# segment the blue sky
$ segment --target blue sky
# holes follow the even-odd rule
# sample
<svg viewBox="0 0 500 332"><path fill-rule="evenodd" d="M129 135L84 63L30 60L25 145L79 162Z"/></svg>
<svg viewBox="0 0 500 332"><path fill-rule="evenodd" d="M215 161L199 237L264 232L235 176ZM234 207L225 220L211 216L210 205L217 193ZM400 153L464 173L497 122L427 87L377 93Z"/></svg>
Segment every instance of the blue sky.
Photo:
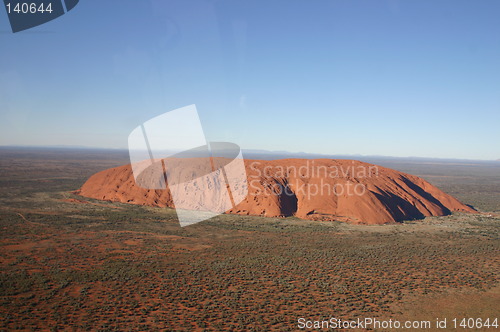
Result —
<svg viewBox="0 0 500 332"><path fill-rule="evenodd" d="M244 148L332 154L351 154L486 159L500 159L500 1L390 0L292 1L138 1L99 1L81 0L79 5L62 17L34 29L12 34L5 11L0 10L0 145L77 145L99 147L126 148L128 135L136 126L164 112L196 103L208 141L232 141Z"/></svg>

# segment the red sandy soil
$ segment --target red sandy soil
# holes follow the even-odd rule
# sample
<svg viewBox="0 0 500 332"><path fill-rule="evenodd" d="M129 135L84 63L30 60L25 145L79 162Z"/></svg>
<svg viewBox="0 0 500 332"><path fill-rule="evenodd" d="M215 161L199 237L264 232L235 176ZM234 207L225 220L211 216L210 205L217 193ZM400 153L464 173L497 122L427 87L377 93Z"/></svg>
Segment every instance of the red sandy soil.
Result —
<svg viewBox="0 0 500 332"><path fill-rule="evenodd" d="M472 208L460 202L419 177L375 165L353 160L311 159L283 159L270 161L244 160L248 182L248 194L245 199L227 213L273 217L282 216L295 216L303 219L316 220L337 220L360 224L383 224L427 217L447 215L454 211L475 212ZM175 208L169 189L143 189L136 184L130 164L96 173L75 193L82 196L96 199L151 206ZM193 193L194 198L200 194Z"/></svg>

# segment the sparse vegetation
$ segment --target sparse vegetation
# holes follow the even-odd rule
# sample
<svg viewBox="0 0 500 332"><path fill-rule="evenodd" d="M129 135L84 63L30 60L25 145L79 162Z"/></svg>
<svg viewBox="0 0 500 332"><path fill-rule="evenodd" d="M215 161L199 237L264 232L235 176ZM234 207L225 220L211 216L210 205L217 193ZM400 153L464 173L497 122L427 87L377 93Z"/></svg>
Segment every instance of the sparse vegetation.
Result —
<svg viewBox="0 0 500 332"><path fill-rule="evenodd" d="M94 156L93 160L57 158L57 168L51 160L37 156L32 158L15 156L12 152L0 161L0 229L1 270L0 275L0 329L154 330L295 330L298 317L318 318L334 316L340 318L375 317L408 317L412 303L425 307L425 299L472 298L478 312L492 314L499 297L491 297L491 290L498 289L500 243L499 238L500 218L494 216L458 214L387 226L353 226L337 222L313 222L292 218L281 219L225 215L185 228L179 227L173 210L98 201L79 197L70 192L83 183L87 177L98 170L124 163ZM466 203L479 204L472 199Z"/></svg>

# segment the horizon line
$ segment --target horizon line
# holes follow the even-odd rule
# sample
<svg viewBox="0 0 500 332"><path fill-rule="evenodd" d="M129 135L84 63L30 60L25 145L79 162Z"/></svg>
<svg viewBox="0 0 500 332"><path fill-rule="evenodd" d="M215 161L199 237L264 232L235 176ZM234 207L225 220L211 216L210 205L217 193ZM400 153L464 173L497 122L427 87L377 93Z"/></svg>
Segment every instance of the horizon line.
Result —
<svg viewBox="0 0 500 332"><path fill-rule="evenodd" d="M378 158L405 159L418 159L437 160L460 161L471 161L494 162L500 162L500 159L482 159L460 158L433 157L411 156L372 155L354 154L330 154L320 153L298 152L294 152L283 150L271 150L257 149L241 148L242 152L257 154L260 153L270 155L277 154L275 155L283 154L287 154L292 156L305 155L303 159L314 159L306 156L323 156L328 159L335 156L344 157ZM85 150L101 150L103 151L110 150L118 152L122 151L127 152L128 148L101 147L78 145L0 145L0 148L18 148L51 149L62 149Z"/></svg>

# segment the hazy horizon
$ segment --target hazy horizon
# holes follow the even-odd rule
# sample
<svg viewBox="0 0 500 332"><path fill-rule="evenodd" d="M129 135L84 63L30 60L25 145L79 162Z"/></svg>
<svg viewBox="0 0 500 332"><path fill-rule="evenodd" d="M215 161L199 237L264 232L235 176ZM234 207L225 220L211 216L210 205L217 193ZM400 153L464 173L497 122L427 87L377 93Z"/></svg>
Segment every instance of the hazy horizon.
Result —
<svg viewBox="0 0 500 332"><path fill-rule="evenodd" d="M465 161L498 162L500 159L479 159L457 158L443 158L437 157L415 156L410 155L406 156L377 155L375 154L370 155L360 154L332 154L310 153L302 151L272 150L245 148L242 150L245 155L250 155L254 156L259 154L278 157L277 159L290 158L298 158L302 157L308 159L326 157L324 158L335 157L353 157L370 158L403 159L441 160L446 161ZM122 152L128 156L128 148L119 148L90 146L66 145L0 145L0 149L4 148L37 149L49 149L80 150L103 151L109 151Z"/></svg>

